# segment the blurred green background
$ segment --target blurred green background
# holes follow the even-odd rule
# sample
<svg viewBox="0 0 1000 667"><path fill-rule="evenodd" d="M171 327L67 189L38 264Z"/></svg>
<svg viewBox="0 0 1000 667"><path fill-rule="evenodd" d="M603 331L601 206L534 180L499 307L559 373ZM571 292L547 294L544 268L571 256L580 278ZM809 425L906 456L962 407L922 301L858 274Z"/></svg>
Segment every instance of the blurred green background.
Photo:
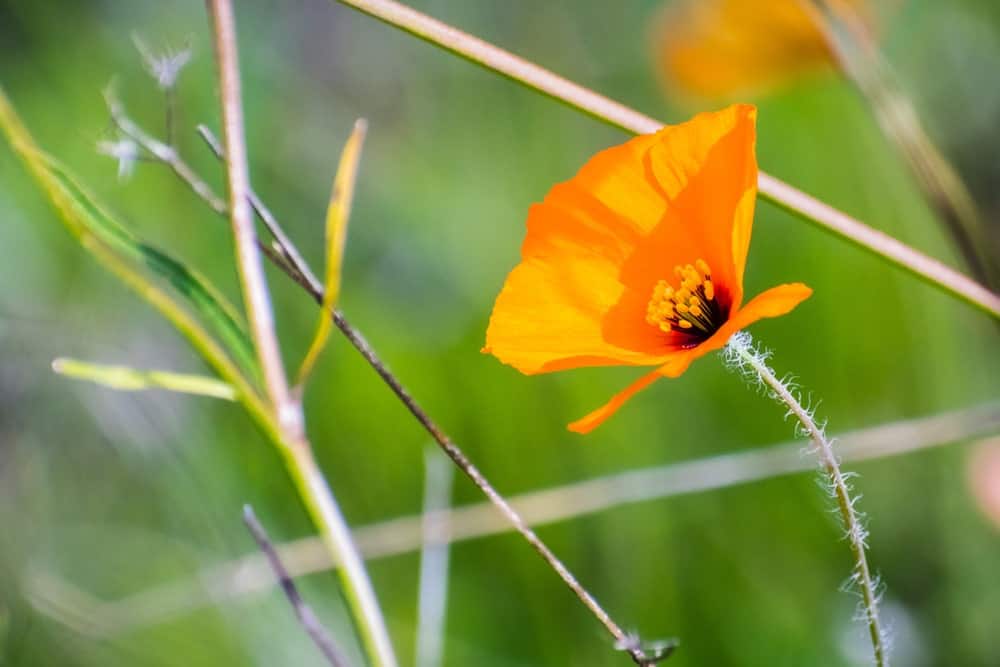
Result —
<svg viewBox="0 0 1000 667"><path fill-rule="evenodd" d="M586 439L564 427L635 377L635 369L592 369L528 378L479 353L493 300L518 255L526 209L595 152L625 138L622 133L327 0L237 2L252 180L316 269L322 265L322 217L340 148L359 115L370 120L344 271L343 308L418 399L503 492L511 494L625 470L763 446L791 436L779 410L709 356L678 380L659 382ZM109 637L88 637L31 605L46 577L56 576L101 599L116 599L255 550L239 516L248 501L277 540L313 533L276 452L233 404L161 393L121 394L53 375L49 365L56 356L197 372L205 369L179 336L77 246L5 144L0 156L0 665L323 665L278 591L248 596ZM620 623L651 638L677 635L683 643L670 665L865 665L863 630L850 622L854 600L838 590L850 570L849 552L812 473L629 506L541 528L540 534ZM119 181L113 160L95 153L95 142L111 137L100 92L113 77L133 117L150 130L162 128L164 104L131 42L135 32L154 48L190 41L195 57L179 82L179 147L220 192L219 169L192 131L197 122L218 126L212 55L203 4L127 0L0 2L0 80L41 144L62 159L142 236L199 268L238 300L229 229L158 164L139 163L131 180ZM832 433L982 403L1000 395L997 327L988 317L761 201L748 266L748 294L784 281L805 281L816 294L789 316L753 327L780 372L793 371L818 400ZM851 466L870 521L872 561L886 583L885 603L900 665L1000 665L1000 530L977 510L967 483L968 445L957 445ZM838 77L817 75L759 99L759 158L762 168L933 255L955 264L953 250L857 94ZM456 544L452 552L445 645L446 665L627 665L597 623L518 536L509 534ZM887 29L885 48L935 138L964 174L989 217L999 215L1000 5L990 0L905 2ZM423 10L657 117L680 121L696 109L670 105L656 83L645 37L659 2L413 0ZM305 396L309 431L328 479L354 527L420 511L426 435L346 341L335 336ZM412 664L419 558L411 554L372 561L369 568L403 664ZM286 364L294 368L309 342L316 308L289 280L270 272ZM303 593L353 656L359 655L332 574L304 577ZM482 499L467 479L455 478L456 505Z"/></svg>

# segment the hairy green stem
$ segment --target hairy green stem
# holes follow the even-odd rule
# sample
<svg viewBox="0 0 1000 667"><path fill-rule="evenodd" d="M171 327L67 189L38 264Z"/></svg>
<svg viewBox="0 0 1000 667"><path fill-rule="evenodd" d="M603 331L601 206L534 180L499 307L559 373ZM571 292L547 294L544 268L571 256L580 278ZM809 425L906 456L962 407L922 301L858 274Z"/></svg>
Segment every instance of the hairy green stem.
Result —
<svg viewBox="0 0 1000 667"><path fill-rule="evenodd" d="M854 502L830 440L826 436L823 428L815 421L812 411L803 406L786 383L777 377L766 362L767 355L756 350L748 333L739 331L730 341L724 352L725 358L738 368L755 374L757 381L766 386L772 398L787 407L788 413L798 421L804 434L811 440L824 472L828 478L832 494L843 522L855 563L852 579L860 589L862 604L877 667L889 667L884 635L880 623L876 586L867 561L866 552L866 531L854 507Z"/></svg>

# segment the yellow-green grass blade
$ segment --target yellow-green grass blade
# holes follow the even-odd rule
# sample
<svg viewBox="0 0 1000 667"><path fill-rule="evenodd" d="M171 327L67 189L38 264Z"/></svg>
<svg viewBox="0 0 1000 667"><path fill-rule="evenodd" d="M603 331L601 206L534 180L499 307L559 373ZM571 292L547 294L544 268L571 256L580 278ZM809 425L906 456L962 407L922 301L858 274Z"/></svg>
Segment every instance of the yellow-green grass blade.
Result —
<svg viewBox="0 0 1000 667"><path fill-rule="evenodd" d="M302 388L307 380L328 340L332 326L329 314L336 305L341 287L342 264L349 220L361 151L367 127L364 119L359 119L345 144L334 180L326 216L326 272L324 284L324 296L314 336L297 374L297 386Z"/></svg>
<svg viewBox="0 0 1000 667"><path fill-rule="evenodd" d="M67 377L88 381L121 391L137 391L153 389L162 389L175 392L235 401L238 395L232 385L212 377L158 370L144 370L122 365L110 365L93 363L67 358L58 358L52 362L52 371Z"/></svg>
<svg viewBox="0 0 1000 667"><path fill-rule="evenodd" d="M118 256L150 272L169 283L220 340L242 369L256 381L259 377L259 368L250 338L240 315L228 300L199 273L163 252L141 241L111 215L55 160L40 150L14 110L4 92L0 88L0 124L12 146L22 159L51 202L60 211L62 221L81 242L91 239L101 244Z"/></svg>

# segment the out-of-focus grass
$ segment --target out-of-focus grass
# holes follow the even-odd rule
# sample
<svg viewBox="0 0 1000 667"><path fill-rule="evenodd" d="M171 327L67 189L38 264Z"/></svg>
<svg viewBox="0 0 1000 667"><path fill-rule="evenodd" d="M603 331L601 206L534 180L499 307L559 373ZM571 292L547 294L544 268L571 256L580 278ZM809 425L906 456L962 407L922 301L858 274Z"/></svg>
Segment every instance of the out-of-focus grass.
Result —
<svg viewBox="0 0 1000 667"><path fill-rule="evenodd" d="M238 3L253 181L315 267L321 266L324 206L340 147L358 115L370 122L344 267L342 306L419 399L505 493L617 470L782 441L789 428L767 402L708 358L679 380L657 383L593 435L581 439L563 428L634 377L628 370L593 369L528 379L478 353L492 301L517 256L526 208L597 150L623 138L619 133L325 0ZM234 603L109 641L83 637L35 612L25 601L25 573L54 570L95 595L112 598L254 549L239 520L241 503L251 501L276 538L301 536L311 530L278 460L243 415L230 405L164 394L127 395L69 382L48 371L55 356L203 372L177 335L76 249L8 149L0 152L0 494L0 603L11 611L0 655L11 665L321 664L279 594ZM671 664L852 665L844 646L851 600L837 591L850 566L821 493L808 475L625 508L543 529L541 534L618 620L648 636L677 635L684 642ZM773 208L760 203L748 271L748 292L786 280L803 280L817 291L793 316L755 326L756 336L776 350L776 369L794 371L819 399L834 431L980 402L1000 390L995 328L985 317ZM128 38L134 29L153 45L192 38L196 60L181 77L181 146L191 161L218 186L218 166L190 130L196 122L217 123L210 47L200 6L107 0L101 3L18 3L0 8L0 78L37 136L146 237L192 263L237 297L228 228L160 167L140 164L131 182L118 183L113 163L92 149L108 126L99 91L113 75L134 116L151 129L162 125L162 105ZM991 622L1000 610L1000 592L992 566L1000 556L996 529L977 514L965 488L963 447L856 465L872 532L872 561L886 578L889 621L914 633L898 637L898 664L986 665L1000 662ZM856 96L834 77L818 77L760 102L760 164L781 177L938 257L953 258L947 243ZM518 537L508 535L457 545L452 554L446 664L606 665L616 661L600 628ZM349 520L358 524L415 511L421 502L423 432L345 341L334 338L311 381L305 401L312 441ZM991 74L1000 64L1000 10L986 2L907 3L886 45L943 146L950 149L971 183L990 183L998 140ZM656 2L633 2L613 11L604 3L514 1L500 4L430 0L415 5L658 117L681 119L688 111L663 105L640 36ZM416 616L417 558L405 555L372 564L372 573L402 660L409 663ZM278 273L270 273L289 367L305 352L315 315L314 305ZM304 594L350 650L354 649L332 576L305 579ZM456 479L457 503L479 499L471 485ZM997 207L981 186L984 208Z"/></svg>

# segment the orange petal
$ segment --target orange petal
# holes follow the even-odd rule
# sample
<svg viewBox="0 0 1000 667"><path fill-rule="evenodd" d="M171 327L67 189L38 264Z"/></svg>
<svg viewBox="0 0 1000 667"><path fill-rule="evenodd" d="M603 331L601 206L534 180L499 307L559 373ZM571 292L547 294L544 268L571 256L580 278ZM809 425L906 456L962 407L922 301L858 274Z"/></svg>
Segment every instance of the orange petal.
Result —
<svg viewBox="0 0 1000 667"><path fill-rule="evenodd" d="M608 341L602 329L602 319L624 290L615 278L615 267L606 259L577 248L576 252L528 258L513 270L496 302L487 331L485 350L524 373L529 374L582 366L613 365L654 365L660 363L662 351L647 352L642 349L621 347ZM656 332L642 318L636 323L651 332Z"/></svg>
<svg viewBox="0 0 1000 667"><path fill-rule="evenodd" d="M777 317L787 314L814 292L811 288L802 283L791 283L776 286L765 291L755 297L732 316L723 328L730 327L733 333L761 319Z"/></svg>
<svg viewBox="0 0 1000 667"><path fill-rule="evenodd" d="M614 396L606 404L582 418L568 425L569 430L577 433L586 434L593 430L611 416L628 400L635 394L645 388L661 376L657 370L645 375Z"/></svg>
<svg viewBox="0 0 1000 667"><path fill-rule="evenodd" d="M677 377L684 373L693 361L709 353L724 347L736 332L763 318L776 317L786 314L812 294L812 289L801 283L778 285L756 296L724 324L712 337L695 347L675 351L666 356L666 360L657 370L642 377L624 390L615 395L608 403L568 426L569 430L580 433L589 433L611 416L631 397L661 376Z"/></svg>
<svg viewBox="0 0 1000 667"><path fill-rule="evenodd" d="M742 270L756 184L756 163L753 155L755 108L739 104L719 112L701 114L689 122L634 139L595 155L572 180L554 187L542 203L531 207L521 263L511 272L493 310L484 350L528 374L589 365L658 365L677 349L675 338L645 323L645 306L658 279L671 277L672 267L704 258L712 267L718 293L729 294L737 305L741 296Z"/></svg>
<svg viewBox="0 0 1000 667"><path fill-rule="evenodd" d="M756 0L681 0L670 5L661 18L661 28L655 37L658 63L670 90L706 97L719 98L771 87L831 61L830 50L820 29L801 3L790 0L763 2Z"/></svg>
<svg viewBox="0 0 1000 667"><path fill-rule="evenodd" d="M812 289L801 283L794 283L776 286L758 295L732 316L712 337L695 347L686 349L673 354L667 360L657 371L666 377L679 377L693 361L726 345L734 333L763 318L777 317L788 313L812 294Z"/></svg>
<svg viewBox="0 0 1000 667"><path fill-rule="evenodd" d="M648 176L661 190L669 205L664 217L622 269L622 282L637 289L647 290L660 278L669 277L674 265L692 263L700 257L710 264L716 286L728 294L733 305L738 307L742 297L742 279L751 231L758 173L755 152L757 111L752 105L734 105L718 112L701 114L683 125L665 129L658 133L660 140L650 148L647 159Z"/></svg>

